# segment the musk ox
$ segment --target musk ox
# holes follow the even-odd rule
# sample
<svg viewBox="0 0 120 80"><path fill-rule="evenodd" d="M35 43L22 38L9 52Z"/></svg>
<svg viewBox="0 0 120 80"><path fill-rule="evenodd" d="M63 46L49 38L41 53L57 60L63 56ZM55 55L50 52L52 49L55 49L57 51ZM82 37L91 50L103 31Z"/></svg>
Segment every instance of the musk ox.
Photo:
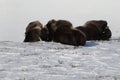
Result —
<svg viewBox="0 0 120 80"><path fill-rule="evenodd" d="M50 20L46 25L44 28L48 29L48 36L49 36L48 40L51 41L58 42L64 44L77 46L81 45L81 46L85 45L86 41L86 35L84 33L79 30L73 28L72 23L66 20L56 20L58 21L54 20Z"/></svg>
<svg viewBox="0 0 120 80"><path fill-rule="evenodd" d="M25 37L24 42L33 42L40 41L40 37L41 29L43 28L42 24L38 21L32 21L34 22L30 22L26 28Z"/></svg>
<svg viewBox="0 0 120 80"><path fill-rule="evenodd" d="M57 28L62 26L67 27L72 27L72 26L71 22L70 22L66 20L55 20L53 19L49 21L48 22L45 26L41 31L43 35L41 35L41 39L44 41L52 41L53 40L53 36L55 31Z"/></svg>
<svg viewBox="0 0 120 80"><path fill-rule="evenodd" d="M57 28L57 29L54 33L53 41L56 42L58 42L64 44L78 46L84 46L86 42L86 35L82 32L79 30L72 28L66 28L61 27Z"/></svg>
<svg viewBox="0 0 120 80"><path fill-rule="evenodd" d="M93 20L86 22L83 26L79 26L75 28L82 31L83 31L86 35L87 40L109 40L110 39L112 34L111 31L107 25L107 22L103 20Z"/></svg>

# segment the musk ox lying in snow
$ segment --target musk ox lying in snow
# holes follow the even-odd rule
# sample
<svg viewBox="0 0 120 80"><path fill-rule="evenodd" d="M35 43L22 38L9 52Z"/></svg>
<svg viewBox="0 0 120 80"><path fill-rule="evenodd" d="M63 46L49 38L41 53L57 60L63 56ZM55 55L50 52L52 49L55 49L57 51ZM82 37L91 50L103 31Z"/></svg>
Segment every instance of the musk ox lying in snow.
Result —
<svg viewBox="0 0 120 80"><path fill-rule="evenodd" d="M65 28L59 27L59 29L58 27L54 33L53 41L55 42L59 42L65 44L77 46L81 46L79 45L84 46L86 42L86 35L82 32L76 29L72 28Z"/></svg>
<svg viewBox="0 0 120 80"><path fill-rule="evenodd" d="M57 20L57 21L53 19L54 20L51 20L45 25L44 30L46 29L46 31L49 31L45 34L48 36L48 39L45 40L50 41L58 42L64 44L72 45L76 46L83 45L81 46L85 45L86 41L86 35L82 32L79 30L73 28L72 23L66 20Z"/></svg>
<svg viewBox="0 0 120 80"><path fill-rule="evenodd" d="M43 28L42 24L38 21L32 21L34 22L30 22L26 28L25 37L24 42L33 42L40 41L41 28L42 29Z"/></svg>
<svg viewBox="0 0 120 80"><path fill-rule="evenodd" d="M86 42L86 40L108 40L110 39L112 34L111 31L108 26L106 21L102 20L95 20L87 21L83 26L73 27L72 23L66 20L55 20L53 19L49 21L48 22L44 27L44 29L42 25L39 21L34 21L28 24L28 25L26 29L24 42L34 42L42 40L45 41L52 41L64 44L78 46L84 46Z"/></svg>
<svg viewBox="0 0 120 80"><path fill-rule="evenodd" d="M42 30L42 31L46 32L47 38L46 42L47 41L52 41L53 40L54 32L55 32L57 28L62 27L68 27L68 28L72 27L72 26L71 22L64 20L59 20L57 21L53 19L49 21L48 22ZM44 34L44 36L45 36L45 35Z"/></svg>
<svg viewBox="0 0 120 80"><path fill-rule="evenodd" d="M75 28L82 31L85 33L87 40L109 40L110 39L112 34L111 31L107 25L107 22L103 20L93 20L86 22L83 26L79 26Z"/></svg>

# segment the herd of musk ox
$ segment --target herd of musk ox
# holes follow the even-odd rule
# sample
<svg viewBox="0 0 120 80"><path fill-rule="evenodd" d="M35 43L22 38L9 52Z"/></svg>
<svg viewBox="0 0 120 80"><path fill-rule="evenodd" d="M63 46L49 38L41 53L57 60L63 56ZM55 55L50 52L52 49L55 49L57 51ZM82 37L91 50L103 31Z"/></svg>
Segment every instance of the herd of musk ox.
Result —
<svg viewBox="0 0 120 80"><path fill-rule="evenodd" d="M64 44L76 46L84 46L86 43L86 41L93 40L108 40L110 39L112 34L110 29L109 28L107 24L107 21L101 20L95 20L87 21L84 25L75 27L74 28L71 22L66 20L55 20L53 19L49 21L48 22L43 28L43 25L38 21L36 21L30 22L26 28L25 37L24 42L33 42L42 41L40 40L49 42L51 41Z"/></svg>

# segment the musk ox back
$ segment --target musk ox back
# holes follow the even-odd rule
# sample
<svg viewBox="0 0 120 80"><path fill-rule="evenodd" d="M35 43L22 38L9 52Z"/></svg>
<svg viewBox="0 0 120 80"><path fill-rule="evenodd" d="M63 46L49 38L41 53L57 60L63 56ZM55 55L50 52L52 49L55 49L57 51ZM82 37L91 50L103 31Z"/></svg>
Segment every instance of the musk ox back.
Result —
<svg viewBox="0 0 120 80"><path fill-rule="evenodd" d="M43 28L42 24L38 21L32 21L34 22L30 22L26 28L25 37L24 42L33 42L40 41L40 37L41 29Z"/></svg>
<svg viewBox="0 0 120 80"><path fill-rule="evenodd" d="M83 26L79 26L75 28L82 31L86 34L87 40L109 40L110 39L112 34L111 31L107 25L107 22L103 20L93 20L86 22Z"/></svg>
<svg viewBox="0 0 120 80"><path fill-rule="evenodd" d="M76 46L84 46L86 42L86 35L82 32L76 29L72 28L64 28L60 27L55 31L53 40L54 42L58 42L64 44Z"/></svg>

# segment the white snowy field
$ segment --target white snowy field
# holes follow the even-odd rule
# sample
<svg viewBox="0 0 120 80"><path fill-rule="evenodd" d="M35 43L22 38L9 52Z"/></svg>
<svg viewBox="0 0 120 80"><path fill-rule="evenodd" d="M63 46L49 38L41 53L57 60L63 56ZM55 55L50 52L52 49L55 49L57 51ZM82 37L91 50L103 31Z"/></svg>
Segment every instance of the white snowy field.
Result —
<svg viewBox="0 0 120 80"><path fill-rule="evenodd" d="M119 11L120 5L120 0L0 0L0 80L120 80L120 26L119 28L120 22L120 9ZM36 20L39 20L44 26L50 19L63 19L71 21L74 26L78 26L83 25L86 21L91 20L106 20L108 23L108 25L112 32L112 40L110 41L88 41L84 47L81 46L77 47L50 42L43 42L43 41L35 43L23 43L21 42L25 39L24 38L25 29L29 22Z"/></svg>
<svg viewBox="0 0 120 80"><path fill-rule="evenodd" d="M120 41L118 40L112 40L110 41L88 41L84 47L81 46L77 47L66 45L61 44L52 42L42 42L44 41L33 43L25 43L15 42L1 41L0 44L0 80L120 80Z"/></svg>

